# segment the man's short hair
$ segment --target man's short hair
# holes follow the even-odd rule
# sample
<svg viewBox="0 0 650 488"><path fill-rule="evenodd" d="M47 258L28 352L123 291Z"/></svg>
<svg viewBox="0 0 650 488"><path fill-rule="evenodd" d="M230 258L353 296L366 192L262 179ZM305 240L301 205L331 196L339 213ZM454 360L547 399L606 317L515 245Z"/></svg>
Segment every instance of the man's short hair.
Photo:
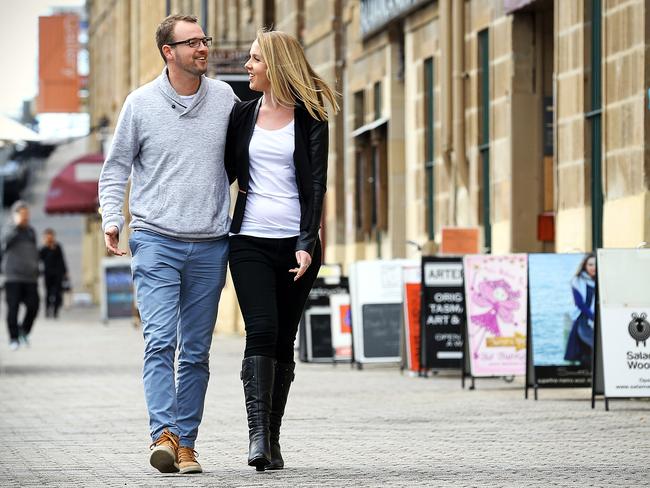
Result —
<svg viewBox="0 0 650 488"><path fill-rule="evenodd" d="M192 15L174 14L165 18L159 25L156 31L156 42L161 56L166 65L167 61L162 50L163 45L176 41L173 38L173 33L175 25L180 22L198 23L198 18Z"/></svg>
<svg viewBox="0 0 650 488"><path fill-rule="evenodd" d="M44 235L56 235L55 231L51 228L46 228L43 232Z"/></svg>
<svg viewBox="0 0 650 488"><path fill-rule="evenodd" d="M18 213L20 210L29 208L28 204L24 201L22 200L18 200L12 204L11 208L11 212L14 213Z"/></svg>

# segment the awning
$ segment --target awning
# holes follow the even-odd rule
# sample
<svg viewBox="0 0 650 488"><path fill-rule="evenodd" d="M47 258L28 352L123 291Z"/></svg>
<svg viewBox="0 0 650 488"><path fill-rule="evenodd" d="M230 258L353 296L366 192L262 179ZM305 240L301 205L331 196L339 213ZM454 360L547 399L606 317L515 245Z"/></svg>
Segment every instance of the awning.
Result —
<svg viewBox="0 0 650 488"><path fill-rule="evenodd" d="M536 2L536 0L503 0L504 9L504 13L508 14L512 13L527 6Z"/></svg>
<svg viewBox="0 0 650 488"><path fill-rule="evenodd" d="M0 114L0 140L9 141L39 141L41 138L38 133L34 132L34 131L10 118Z"/></svg>
<svg viewBox="0 0 650 488"><path fill-rule="evenodd" d="M382 117L377 119L372 122L358 128L351 133L351 136L354 138L369 132L382 126L388 123L389 119L386 117Z"/></svg>
<svg viewBox="0 0 650 488"><path fill-rule="evenodd" d="M52 181L46 197L45 212L49 214L66 213L96 213L98 208L98 182L104 158L103 154L88 154L69 163Z"/></svg>

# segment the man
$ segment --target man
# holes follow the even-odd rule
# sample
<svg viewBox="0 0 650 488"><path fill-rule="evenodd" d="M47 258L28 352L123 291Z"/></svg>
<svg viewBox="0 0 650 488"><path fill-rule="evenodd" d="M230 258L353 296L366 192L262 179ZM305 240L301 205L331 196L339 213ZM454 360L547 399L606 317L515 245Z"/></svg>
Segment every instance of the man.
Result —
<svg viewBox="0 0 650 488"><path fill-rule="evenodd" d="M200 473L202 469L195 456L194 447L202 414L209 374L208 359L219 299L225 281L228 251L229 207L229 189L223 159L229 113L237 97L226 83L206 78L208 48L211 43L193 16L172 15L163 20L156 32L157 45L166 66L158 78L131 93L124 103L99 182L99 192L107 250L113 254L124 255L125 251L118 249L119 233L124 221L121 211L127 179L133 170L129 204L132 234L128 244L132 254L132 271L145 342L143 377L152 441L150 463L161 472ZM178 347L178 370L174 372L174 358Z"/></svg>
<svg viewBox="0 0 650 488"><path fill-rule="evenodd" d="M50 317L57 318L59 309L62 303L63 283L67 276L67 268L62 248L56 239L56 234L53 229L49 228L43 232L43 245L39 252L40 259L43 264L43 271L45 283L46 295L45 301L46 309L46 317Z"/></svg>
<svg viewBox="0 0 650 488"><path fill-rule="evenodd" d="M29 225L30 212L26 203L19 200L13 204L11 210L13 222L5 231L3 242L3 266L5 277L5 288L7 307L7 321L10 337L10 350L17 350L21 342L28 346L28 338L39 309L39 298L37 286L39 273L39 258L35 230ZM18 314L21 303L25 305L26 310L22 323L18 324Z"/></svg>

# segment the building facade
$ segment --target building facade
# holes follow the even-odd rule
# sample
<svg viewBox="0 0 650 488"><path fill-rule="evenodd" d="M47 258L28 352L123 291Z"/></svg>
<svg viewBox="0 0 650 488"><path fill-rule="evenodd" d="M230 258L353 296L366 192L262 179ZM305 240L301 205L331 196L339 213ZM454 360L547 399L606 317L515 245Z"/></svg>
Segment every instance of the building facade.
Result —
<svg viewBox="0 0 650 488"><path fill-rule="evenodd" d="M243 64L258 27L271 26L297 35L316 71L341 94L341 112L330 119L330 150L327 191L322 230L326 262L347 265L361 259L412 257L437 251L445 227L474 227L479 229L484 253L589 251L599 247L632 247L650 239L650 107L645 93L650 84L650 8L644 0L441 0L279 0L163 1L89 0L91 69L90 103L93 125L106 117L110 131L127 92L158 75L163 65L152 38L157 24L168 12L197 13L206 31L216 39L211 54L210 75L245 84Z"/></svg>

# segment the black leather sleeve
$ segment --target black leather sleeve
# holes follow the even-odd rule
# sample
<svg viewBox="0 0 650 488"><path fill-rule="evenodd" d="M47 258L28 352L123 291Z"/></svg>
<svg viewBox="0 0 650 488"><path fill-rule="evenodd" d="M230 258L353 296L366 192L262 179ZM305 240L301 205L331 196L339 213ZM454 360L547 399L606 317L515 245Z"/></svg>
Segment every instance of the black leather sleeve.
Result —
<svg viewBox="0 0 650 488"><path fill-rule="evenodd" d="M329 142L328 133L328 125L327 121L319 121L312 118L309 130L309 144L308 151L311 167L312 202L310 222L306 229L301 231L296 244L296 251L303 250L312 255L318 238L324 198L326 190L328 147Z"/></svg>
<svg viewBox="0 0 650 488"><path fill-rule="evenodd" d="M236 159L235 150L237 142L235 122L237 104L234 104L230 114L228 127L227 131L226 142L224 157L225 167L230 185L237 179L236 168Z"/></svg>

